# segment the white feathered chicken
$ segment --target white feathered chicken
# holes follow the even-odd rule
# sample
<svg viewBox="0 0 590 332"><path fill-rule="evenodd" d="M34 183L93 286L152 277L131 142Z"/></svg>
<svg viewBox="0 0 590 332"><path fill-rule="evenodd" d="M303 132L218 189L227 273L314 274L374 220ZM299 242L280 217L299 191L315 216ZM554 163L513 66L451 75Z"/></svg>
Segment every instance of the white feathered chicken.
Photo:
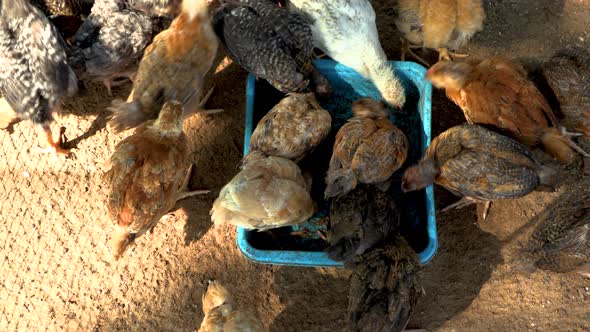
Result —
<svg viewBox="0 0 590 332"><path fill-rule="evenodd" d="M383 97L391 106L402 107L405 102L405 93L402 85L387 62L387 58L381 46L375 21L375 13L368 0L291 0L289 4L289 10L302 14L312 27L315 46L321 50L333 59L353 69L362 75L372 80L381 93Z"/></svg>

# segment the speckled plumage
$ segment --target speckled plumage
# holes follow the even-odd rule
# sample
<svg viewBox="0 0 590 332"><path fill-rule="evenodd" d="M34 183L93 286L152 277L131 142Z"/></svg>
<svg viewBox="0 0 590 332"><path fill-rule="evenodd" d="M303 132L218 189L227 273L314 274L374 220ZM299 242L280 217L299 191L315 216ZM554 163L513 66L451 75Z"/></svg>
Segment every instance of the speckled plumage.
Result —
<svg viewBox="0 0 590 332"><path fill-rule="evenodd" d="M476 201L488 201L522 197L533 191L541 184L547 184L550 179L551 170L540 165L525 146L512 139L477 125L464 124L450 128L435 138L428 149L425 158L416 165L411 167L406 170L402 180L402 188L407 191L420 189L425 187L433 181L458 195L462 195Z"/></svg>
<svg viewBox="0 0 590 332"><path fill-rule="evenodd" d="M345 194L356 187L357 183L371 184L388 186L386 182L396 170L400 168L406 160L409 144L405 134L390 121L384 103L367 98L363 98L353 103L352 107L354 116L338 131L326 179L325 197L329 198Z"/></svg>
<svg viewBox="0 0 590 332"><path fill-rule="evenodd" d="M568 191L557 198L558 199L535 218L540 221L530 239L527 247L528 259L538 268L556 272L567 272L576 271L590 277L590 191L587 181L566 189Z"/></svg>
<svg viewBox="0 0 590 332"><path fill-rule="evenodd" d="M400 221L400 215L396 203L391 195L368 185L360 185L352 191L333 200L330 207L329 222L327 237L328 241L331 245L326 251L329 257L338 261L347 261L358 255L362 255L368 250L374 247L392 235L399 231Z"/></svg>
<svg viewBox="0 0 590 332"><path fill-rule="evenodd" d="M253 152L246 158L241 170L230 182L223 187L211 210L212 221L217 224L228 223L248 229L264 230L303 223L313 215L315 207L309 193L310 188L301 174L299 167L291 160L280 157L264 157L260 152Z"/></svg>
<svg viewBox="0 0 590 332"><path fill-rule="evenodd" d="M329 82L314 69L312 62L313 39L310 27L299 15L291 13L268 0L244 0L224 3L215 13L213 17L213 23L216 32L232 59L249 71L266 80L279 90L285 93L292 92L300 92L306 90L311 81L316 92L323 95L330 94Z"/></svg>
<svg viewBox="0 0 590 332"><path fill-rule="evenodd" d="M77 90L77 80L76 76L66 61L65 45L58 32L41 11L24 0L3 0L0 5L0 64L3 68L0 72L0 91L19 118L30 119L35 123L47 126L52 120L52 113L57 107L62 98L74 95Z"/></svg>
<svg viewBox="0 0 590 332"><path fill-rule="evenodd" d="M137 238L155 226L158 222L175 204L177 200L177 193L182 187L184 179L190 166L188 141L182 129L182 105L176 102L166 104L160 114L160 118L145 123L136 130L133 135L129 136L117 144L114 152L110 159L110 168L105 174L105 179L110 189L107 202L107 207L113 221L117 224L113 237L113 253L117 258L122 255L130 244Z"/></svg>
<svg viewBox="0 0 590 332"><path fill-rule="evenodd" d="M61 16L84 16L89 14L93 4L95 0L31 0L31 3L39 8L48 16L52 15Z"/></svg>
<svg viewBox="0 0 590 332"><path fill-rule="evenodd" d="M560 105L561 112L564 116L562 123L567 127L582 133L588 138L590 138L590 52L579 48L571 48L562 50L542 66L542 72L548 84L552 90Z"/></svg>
<svg viewBox="0 0 590 332"><path fill-rule="evenodd" d="M374 10L368 0L290 0L289 5L289 10L301 14L311 25L314 45L333 59L353 69L362 75L372 80L381 93L383 97L391 106L402 107L406 99L405 92L401 82L388 64L386 55L381 45L375 21L376 17Z"/></svg>
<svg viewBox="0 0 590 332"><path fill-rule="evenodd" d="M137 69L138 63L146 47L152 38L152 21L150 17L142 12L131 9L124 1L114 0L96 0L92 10L91 14L79 29L73 38L70 59L73 65L90 78L101 80L110 88L110 81L123 77L133 77Z"/></svg>
<svg viewBox="0 0 590 332"><path fill-rule="evenodd" d="M313 93L302 94L294 93L284 98L265 115L260 121L252 134L250 141L250 151L259 151L267 155L284 157L298 162L315 149L329 134L331 129L331 115L319 105Z"/></svg>
<svg viewBox="0 0 590 332"><path fill-rule="evenodd" d="M397 237L390 240L384 245L370 250L363 255L355 258L350 284L348 300L349 331L384 332L400 332L404 330L410 318L412 312L419 298L424 292L420 284L419 273L421 266L418 256L403 238Z"/></svg>

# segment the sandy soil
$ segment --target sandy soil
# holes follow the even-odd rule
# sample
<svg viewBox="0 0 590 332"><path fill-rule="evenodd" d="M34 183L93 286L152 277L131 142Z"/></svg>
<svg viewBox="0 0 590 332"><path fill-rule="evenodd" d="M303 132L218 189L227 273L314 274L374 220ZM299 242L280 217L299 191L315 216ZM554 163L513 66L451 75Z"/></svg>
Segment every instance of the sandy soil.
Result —
<svg viewBox="0 0 590 332"><path fill-rule="evenodd" d="M37 134L28 122L21 122L8 131L0 132L2 160L0 186L0 286L0 331L43 330L110 331L114 330L195 331L203 317L200 300L209 278L223 282L235 296L239 305L256 313L270 331L331 331L344 329L348 272L340 269L279 267L253 264L242 257L236 247L234 227L212 227L208 211L220 188L235 174L242 150L243 137L245 71L224 60L210 82L218 88L209 103L210 107L226 109L225 113L208 116L196 116L187 121L185 128L192 144L195 169L190 188L210 188L213 194L188 199L180 203L174 217L158 225L154 234L142 237L119 263L111 263L108 244L112 227L104 206L105 188L100 178L104 162L123 135L114 135L105 125L105 108L111 101L102 85L89 84L80 97L66 104L57 124L67 127L67 135L75 148L75 158L60 162L34 153L30 147L37 142ZM556 193L534 193L520 200L494 203L487 222L481 222L481 208L472 207L438 215L440 246L437 256L423 271L425 295L420 302L410 323L410 327L447 331L568 330L590 330L590 281L579 276L538 272L528 275L512 272L510 263L516 250L530 232L535 216L576 182L590 183L588 175L582 176L582 164L581 160L567 168L561 168L563 183ZM574 45L590 48L590 2L583 0L541 0L537 1L485 1L488 18L485 28L464 51L476 57L503 54L521 60L532 70L561 46ZM399 59L399 39L391 18L391 1L374 1L383 45L391 59ZM435 134L463 121L461 113L436 91L433 104L433 123ZM441 207L455 200L447 191L436 188L437 207ZM129 85L114 90L117 97L126 97Z"/></svg>

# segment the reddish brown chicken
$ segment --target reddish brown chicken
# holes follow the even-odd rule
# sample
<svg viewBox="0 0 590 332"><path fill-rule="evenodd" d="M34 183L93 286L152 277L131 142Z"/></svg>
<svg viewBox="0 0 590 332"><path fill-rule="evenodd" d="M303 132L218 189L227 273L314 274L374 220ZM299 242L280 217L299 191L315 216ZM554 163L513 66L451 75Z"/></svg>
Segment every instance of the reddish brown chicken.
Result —
<svg viewBox="0 0 590 332"><path fill-rule="evenodd" d="M180 102L173 101L166 103L160 112L157 120L151 120L138 127L134 134L121 141L110 159L111 168L104 176L110 188L107 205L111 217L117 224L112 237L113 255L118 259L133 242L147 231L153 229L160 219L172 208L178 200L194 195L208 193L206 190L188 192L187 189L190 172L189 151L188 142L182 128L182 118L183 108Z"/></svg>
<svg viewBox="0 0 590 332"><path fill-rule="evenodd" d="M415 165L406 170L402 179L402 190L406 192L422 189L434 182L444 187L458 196L464 196L461 200L444 209L457 208L478 202L486 202L483 219L486 219L491 200L508 199L522 197L536 189L551 187L554 173L552 169L540 165L525 146L512 139L477 125L464 124L450 128L434 139L428 149L425 158Z"/></svg>
<svg viewBox="0 0 590 332"><path fill-rule="evenodd" d="M406 160L408 148L408 140L402 131L393 125L389 119L385 103L367 98L363 98L353 103L352 107L353 117L338 131L326 179L325 197L329 198L346 194L356 187L357 183L374 184L385 190L389 187L389 179L394 172L399 169Z"/></svg>
<svg viewBox="0 0 590 332"><path fill-rule="evenodd" d="M531 147L541 144L547 152L564 164L570 164L575 158L574 149L585 156L590 156L572 142L569 136L573 135L558 127L556 117L545 99L529 79L523 67L501 57L493 57L482 61L473 63L442 61L433 66L425 76L438 88L444 88L448 97L458 105L463 111L467 120L471 124L482 124L491 125L501 129L522 143Z"/></svg>

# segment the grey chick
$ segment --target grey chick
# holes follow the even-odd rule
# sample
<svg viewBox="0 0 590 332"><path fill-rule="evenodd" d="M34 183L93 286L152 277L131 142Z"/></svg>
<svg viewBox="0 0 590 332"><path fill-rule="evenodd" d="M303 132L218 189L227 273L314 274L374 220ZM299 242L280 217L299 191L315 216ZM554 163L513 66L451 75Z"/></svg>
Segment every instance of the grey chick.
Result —
<svg viewBox="0 0 590 332"><path fill-rule="evenodd" d="M333 200L330 208L327 238L331 246L325 250L330 258L339 261L348 261L356 256L364 253L386 239L400 227L400 215L395 201L389 194L368 185L360 185L352 191Z"/></svg>
<svg viewBox="0 0 590 332"><path fill-rule="evenodd" d="M355 331L380 332L403 331L407 325L414 307L424 291L420 284L418 272L422 269L418 256L403 238L398 237L391 240L383 246L372 249L363 255L355 258L350 284L348 309L349 331Z"/></svg>
<svg viewBox="0 0 590 332"><path fill-rule="evenodd" d="M5 0L0 2L0 63L3 67L0 73L0 90L2 97L0 114L14 114L21 119L29 119L43 129L50 148L44 152L63 153L70 153L62 145L61 137L56 143L53 139L50 125L53 120L52 113L58 110L60 101L67 96L73 96L77 91L77 77L66 61L65 44L58 32L41 10L35 7L25 0Z"/></svg>

